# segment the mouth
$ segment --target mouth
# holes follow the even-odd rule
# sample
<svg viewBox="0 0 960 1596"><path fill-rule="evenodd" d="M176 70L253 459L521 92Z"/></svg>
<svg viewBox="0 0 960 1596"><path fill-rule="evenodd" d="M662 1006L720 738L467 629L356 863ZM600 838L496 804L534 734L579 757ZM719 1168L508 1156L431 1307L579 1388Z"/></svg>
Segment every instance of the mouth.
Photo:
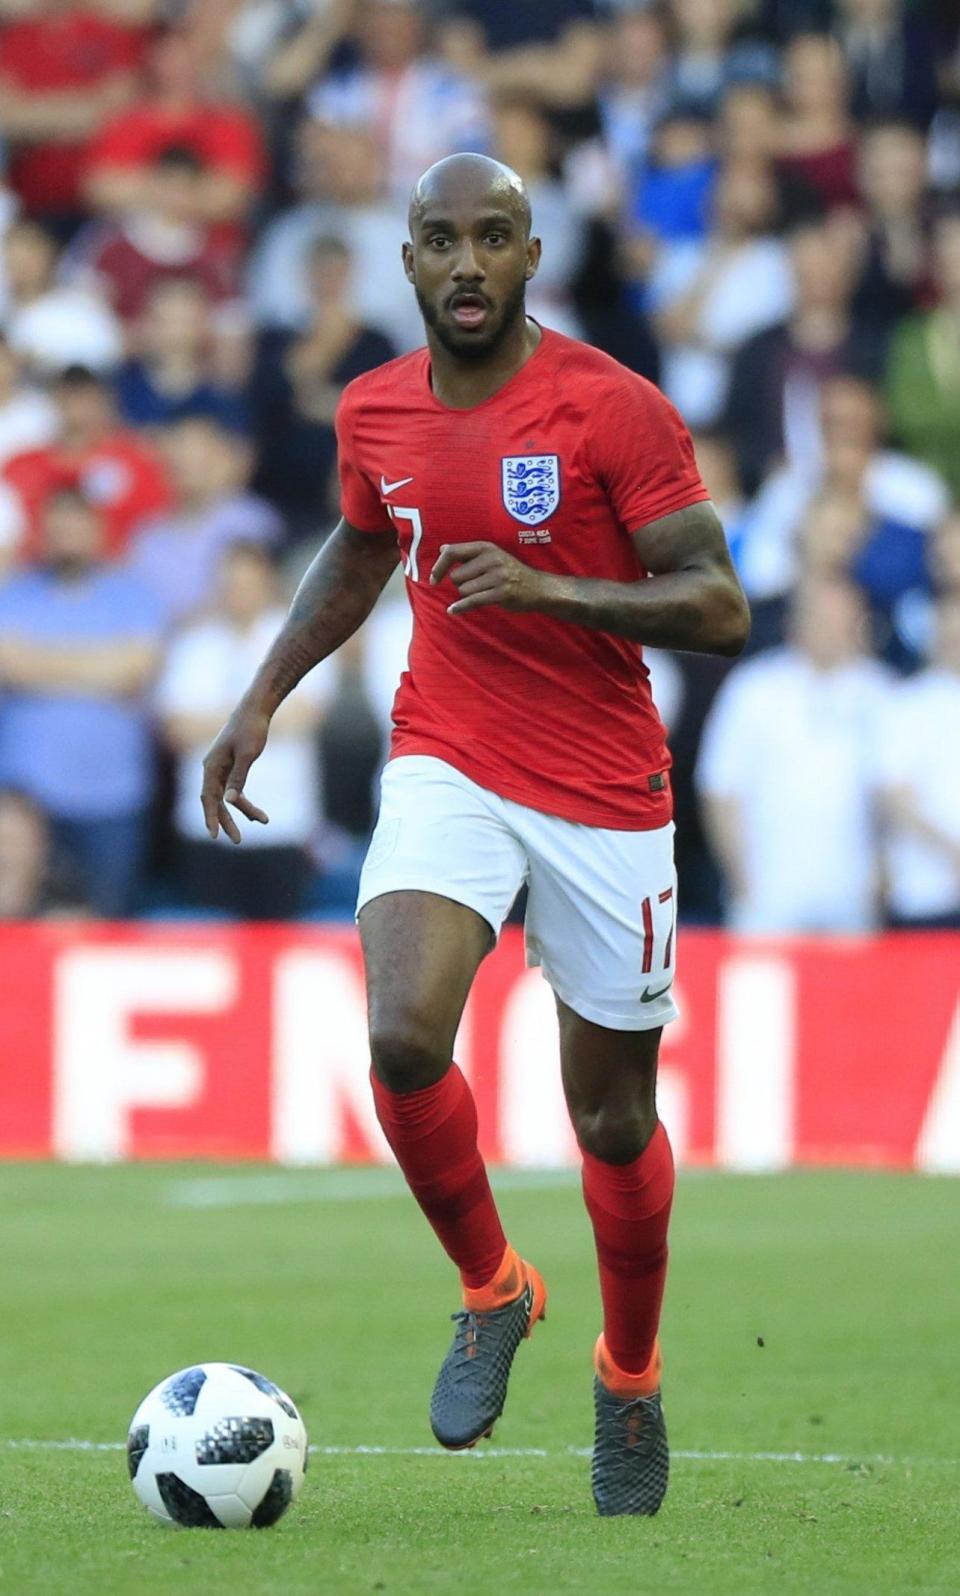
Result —
<svg viewBox="0 0 960 1596"><path fill-rule="evenodd" d="M457 325L463 328L472 330L481 327L486 321L490 307L482 295L475 293L457 293L449 301L450 312Z"/></svg>

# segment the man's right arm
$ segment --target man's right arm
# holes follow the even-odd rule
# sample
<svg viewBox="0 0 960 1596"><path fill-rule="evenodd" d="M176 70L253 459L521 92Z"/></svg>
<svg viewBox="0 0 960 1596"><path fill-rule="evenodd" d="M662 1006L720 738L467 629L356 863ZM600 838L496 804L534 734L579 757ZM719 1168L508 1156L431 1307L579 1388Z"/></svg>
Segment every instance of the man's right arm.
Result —
<svg viewBox="0 0 960 1596"><path fill-rule="evenodd" d="M270 722L278 707L307 672L342 645L367 618L399 560L399 550L394 537L363 532L342 519L304 574L283 626L242 699L206 755L201 799L207 830L215 839L221 826L233 842L240 843L240 832L227 807L228 803L251 820L266 823L268 818L242 792L249 769L266 744Z"/></svg>

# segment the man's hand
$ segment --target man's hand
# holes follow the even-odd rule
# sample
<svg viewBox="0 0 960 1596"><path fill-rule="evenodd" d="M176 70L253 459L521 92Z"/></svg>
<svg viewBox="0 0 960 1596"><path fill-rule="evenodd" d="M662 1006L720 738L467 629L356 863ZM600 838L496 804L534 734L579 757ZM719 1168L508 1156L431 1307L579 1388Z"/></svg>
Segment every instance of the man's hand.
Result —
<svg viewBox="0 0 960 1596"><path fill-rule="evenodd" d="M251 821L268 824L268 816L245 796L243 788L251 766L262 752L267 740L270 718L265 712L246 708L241 704L215 739L203 762L204 773L201 800L206 826L210 837L215 840L221 827L233 843L238 844L242 841L239 829L227 807L228 803Z"/></svg>
<svg viewBox="0 0 960 1596"><path fill-rule="evenodd" d="M456 615L483 605L496 604L508 610L530 610L536 608L543 589L544 573L534 570L496 545L487 541L442 545L439 557L433 567L429 581L435 585L449 575L462 597L448 607L447 614Z"/></svg>

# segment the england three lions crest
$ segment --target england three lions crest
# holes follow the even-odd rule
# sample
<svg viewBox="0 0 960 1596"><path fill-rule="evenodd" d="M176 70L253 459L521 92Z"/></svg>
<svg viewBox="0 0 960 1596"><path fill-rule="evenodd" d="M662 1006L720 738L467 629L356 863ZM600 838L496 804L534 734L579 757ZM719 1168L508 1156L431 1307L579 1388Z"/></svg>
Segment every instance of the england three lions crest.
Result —
<svg viewBox="0 0 960 1596"><path fill-rule="evenodd" d="M560 478L559 457L555 454L502 457L502 495L504 504L511 517L529 527L541 524L556 510L560 499Z"/></svg>

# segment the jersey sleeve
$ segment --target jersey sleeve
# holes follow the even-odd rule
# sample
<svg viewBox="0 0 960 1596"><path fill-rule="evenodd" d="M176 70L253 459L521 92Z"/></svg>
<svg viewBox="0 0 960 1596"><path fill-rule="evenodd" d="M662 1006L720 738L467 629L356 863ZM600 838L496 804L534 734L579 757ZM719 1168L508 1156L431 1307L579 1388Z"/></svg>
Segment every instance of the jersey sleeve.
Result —
<svg viewBox="0 0 960 1596"><path fill-rule="evenodd" d="M697 468L691 437L679 413L654 385L639 377L607 390L601 402L594 408L591 443L595 470L621 524L630 532L675 511L710 498Z"/></svg>
<svg viewBox="0 0 960 1596"><path fill-rule="evenodd" d="M364 472L358 461L355 435L356 403L348 385L341 398L336 414L335 421L341 511L346 521L359 530L372 533L393 533L394 529L374 482Z"/></svg>

